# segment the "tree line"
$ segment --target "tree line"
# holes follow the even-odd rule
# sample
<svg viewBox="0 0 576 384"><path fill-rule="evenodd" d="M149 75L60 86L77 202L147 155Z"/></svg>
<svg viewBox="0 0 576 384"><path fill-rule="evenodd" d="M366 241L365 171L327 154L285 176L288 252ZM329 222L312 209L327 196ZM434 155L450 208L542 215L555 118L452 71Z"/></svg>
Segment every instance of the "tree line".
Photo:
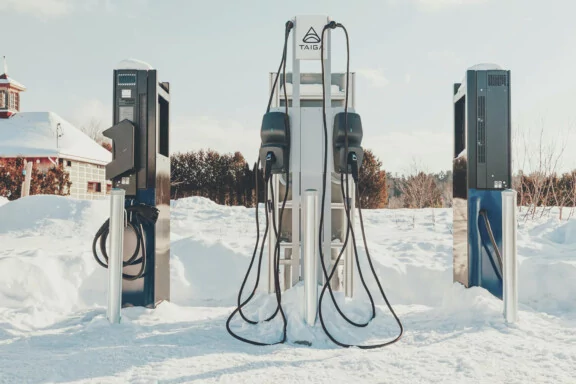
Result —
<svg viewBox="0 0 576 384"><path fill-rule="evenodd" d="M256 194L255 187L255 178L259 177L260 197L264 196L263 183L263 177L261 171L256 174L239 151L232 154L220 154L213 150L201 150L184 153L179 153L171 156L171 199L175 199L193 196L200 196L208 198L219 204L230 205L243 205L247 207L254 206Z"/></svg>
<svg viewBox="0 0 576 384"><path fill-rule="evenodd" d="M264 183L262 170L255 171L240 152L229 154L221 154L212 150L201 150L171 155L171 199L177 199L192 196L200 196L208 198L219 204L254 207L258 192L258 200L262 201L264 197ZM363 208L408 208L451 207L453 178L452 171L429 173L417 170L408 175L391 175L382 169L382 163L370 150L366 150L360 171L357 201ZM562 216L562 208L571 208L570 216L576 208L576 170L558 175L554 173L533 172L527 175L521 172L514 176L513 187L518 193L518 206L528 207L527 215L535 216L544 212L540 207L560 207L560 216ZM43 171L33 167L30 195L43 194L69 195L71 183L69 174L59 163ZM25 158L3 159L0 163L0 195L12 200L19 198L24 178ZM258 191L256 191L256 178L258 178Z"/></svg>
<svg viewBox="0 0 576 384"><path fill-rule="evenodd" d="M208 198L219 204L234 205L241 205L252 208L255 204L257 192L261 202L264 197L264 178L261 170L256 171L248 163L240 152L232 154L221 154L212 150L201 150L184 153L179 153L171 156L171 198L175 199L192 196L200 196ZM382 163L375 157L371 151L366 151L363 165L359 174L360 183L359 198L363 207L370 208L383 207L387 204L386 173L380 169ZM256 177L258 180L258 192L255 188Z"/></svg>
<svg viewBox="0 0 576 384"><path fill-rule="evenodd" d="M572 215L576 206L576 169L570 172L566 172L560 175L553 173L549 174L537 171L529 174L520 173L514 177L513 183L514 189L518 191L518 205L528 207L527 216L534 217L537 213L544 214L546 210L538 210L539 207L560 207L560 219L562 219L563 212L563 208L572 208L570 214Z"/></svg>
<svg viewBox="0 0 576 384"><path fill-rule="evenodd" d="M258 177L258 186L259 202L264 198L264 183L262 171L255 173L241 153L221 154L212 150L201 150L171 155L171 198L175 199L192 196L200 196L209 198L219 204L254 206L256 199L255 181ZM365 150L363 163L360 169L357 202L363 207L372 209L389 207L396 208L451 207L452 171L430 174L420 171L413 175L391 177L382 168L382 162L369 150Z"/></svg>

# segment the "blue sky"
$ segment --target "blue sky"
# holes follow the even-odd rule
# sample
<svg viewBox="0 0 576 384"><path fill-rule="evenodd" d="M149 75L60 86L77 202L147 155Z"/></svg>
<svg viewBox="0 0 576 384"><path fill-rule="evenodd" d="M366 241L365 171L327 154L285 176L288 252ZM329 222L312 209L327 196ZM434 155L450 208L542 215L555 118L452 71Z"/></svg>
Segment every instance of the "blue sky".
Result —
<svg viewBox="0 0 576 384"><path fill-rule="evenodd" d="M281 56L284 22L298 14L325 14L347 26L351 40L351 69L357 72L357 110L363 118L365 147L373 149L390 172L406 172L414 161L430 171L451 168L452 128L452 84L461 80L467 67L484 62L494 62L512 71L513 123L516 137L535 138L541 126L545 131L548 145L567 146L562 168L576 168L576 152L570 149L570 141L576 144L576 77L572 75L576 66L576 25L572 20L576 6L572 1L492 0L266 1L102 0L0 0L3 30L0 54L8 57L9 75L29 87L22 100L24 111L54 111L79 126L96 117L105 127L111 124L112 70L120 60L131 57L147 61L157 68L162 80L171 82L172 102L172 151L211 147L220 151L241 150L249 161L254 161L259 143L259 124L267 103L268 73L276 69ZM345 70L345 47L341 34L335 34L333 41L333 71ZM311 63L304 70L319 71L319 63Z"/></svg>

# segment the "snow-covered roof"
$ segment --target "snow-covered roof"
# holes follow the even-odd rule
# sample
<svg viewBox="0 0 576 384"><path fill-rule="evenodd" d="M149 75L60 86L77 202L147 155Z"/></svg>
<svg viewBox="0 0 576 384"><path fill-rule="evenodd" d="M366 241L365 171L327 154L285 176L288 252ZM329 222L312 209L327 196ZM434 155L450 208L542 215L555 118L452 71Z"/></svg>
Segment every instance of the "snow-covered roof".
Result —
<svg viewBox="0 0 576 384"><path fill-rule="evenodd" d="M151 65L143 61L136 59L126 59L117 64L116 69L123 69L144 70L150 70L154 69Z"/></svg>
<svg viewBox="0 0 576 384"><path fill-rule="evenodd" d="M1 74L3 75L0 75L0 85L4 85L8 84L16 87L17 88L21 89L22 91L26 90L26 87L22 84L9 77L9 76L5 74Z"/></svg>
<svg viewBox="0 0 576 384"><path fill-rule="evenodd" d="M109 163L112 158L112 154L70 123L53 112L27 112L18 113L7 119L0 119L0 157L15 157L19 156L30 157L56 157L102 165ZM57 148L57 130L59 135ZM57 128L60 123L60 129Z"/></svg>

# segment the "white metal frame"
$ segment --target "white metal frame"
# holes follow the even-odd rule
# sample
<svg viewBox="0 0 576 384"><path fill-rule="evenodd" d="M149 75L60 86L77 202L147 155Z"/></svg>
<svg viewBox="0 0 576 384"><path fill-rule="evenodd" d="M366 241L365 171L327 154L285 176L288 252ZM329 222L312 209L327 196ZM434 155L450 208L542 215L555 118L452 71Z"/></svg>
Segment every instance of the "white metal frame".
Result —
<svg viewBox="0 0 576 384"><path fill-rule="evenodd" d="M318 247L316 235L319 221L318 212L318 190L306 190L303 195L302 214L302 221L303 237L302 248L304 285L305 295L304 308L305 320L309 326L313 326L316 320L318 305L318 275L317 273L318 261L316 256Z"/></svg>
<svg viewBox="0 0 576 384"><path fill-rule="evenodd" d="M278 224L279 212L284 194L284 188L290 188L292 193L287 202L285 214L291 216L290 240L281 242L281 273L284 277L281 281L281 289L285 290L296 284L306 273L300 269L306 267L301 260L301 247L304 242L301 216L303 191L316 190L321 197L322 191L322 176L324 153L324 137L321 108L301 107L300 61L294 54L299 43L296 38L297 34L293 30L292 91L291 95L292 105L288 108L291 128L290 177L290 186L285 186L284 175L274 175L271 180L274 191L274 215ZM332 199L332 187L336 185L339 192L339 175L333 175L332 131L334 114L345 109L332 107L331 82L331 30L327 30L324 35L326 55L324 64L328 142L327 153L328 165L327 185L324 211L323 252L329 273L342 245L341 241L331 241L338 231L344 241L346 225L346 216L343 202L339 202L339 194ZM343 279L336 273L330 285L337 291L342 284L347 297L352 297L353 292L354 259L351 235L340 265L343 269ZM274 292L274 262L273 258L276 238L271 224L268 248L268 293ZM284 98L280 79L273 98L273 110L284 111L285 107L280 107L280 100ZM354 112L354 77L352 73L350 78L349 101L349 112ZM353 226L355 204L353 180L349 176L351 197L351 220ZM333 228L333 211L340 215L340 228ZM322 269L317 265L318 284L322 284L324 280ZM319 264L317 239L316 241L315 260ZM270 73L270 88L272 88L275 73ZM298 28L298 16L294 21L294 28ZM313 235L318 237L318 224ZM318 210L321 204L319 197ZM330 20L326 16L326 23Z"/></svg>

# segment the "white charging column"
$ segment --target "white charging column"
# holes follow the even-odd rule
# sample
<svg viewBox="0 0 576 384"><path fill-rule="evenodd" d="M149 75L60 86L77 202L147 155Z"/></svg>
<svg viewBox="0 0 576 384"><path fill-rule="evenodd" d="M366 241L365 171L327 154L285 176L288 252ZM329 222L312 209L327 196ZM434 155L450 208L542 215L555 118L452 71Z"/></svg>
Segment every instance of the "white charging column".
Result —
<svg viewBox="0 0 576 384"><path fill-rule="evenodd" d="M318 190L319 201L317 216L319 218L322 198L324 157L327 150L327 167L322 244L325 263L330 270L341 248L345 237L346 217L340 190L340 175L333 174L333 145L332 138L334 113L344 111L344 101L346 92L345 74L333 74L331 68L331 29L324 32L324 74L327 133L327 148L325 144L322 108L320 42L324 26L330 21L327 16L297 16L294 21L294 28L292 32L292 48L293 56L291 72L286 74L287 100L284 96L284 83L281 75L273 100L273 110L285 112L286 102L289 106L290 130L291 137L289 194L283 219L280 248L281 252L280 263L281 289L289 289L304 277L304 264L301 260L303 239L302 222L302 196L305 190ZM351 239L339 264L339 271L332 280L332 287L338 290L342 286L348 297L352 297L353 275L353 263ZM286 185L285 175L274 175L270 183L274 192L274 218L278 220ZM274 290L274 260L275 236L271 227L268 264L268 290L271 294ZM317 73L301 73L301 60L315 62ZM349 105L354 106L354 74L350 73ZM354 183L349 175L352 206L352 218L354 207ZM317 265L318 284L323 283L324 278L321 266ZM271 73L270 78L271 90L276 73ZM314 258L320 263L318 246ZM317 238L319 234L317 227L313 232ZM353 107L348 110L353 113Z"/></svg>

